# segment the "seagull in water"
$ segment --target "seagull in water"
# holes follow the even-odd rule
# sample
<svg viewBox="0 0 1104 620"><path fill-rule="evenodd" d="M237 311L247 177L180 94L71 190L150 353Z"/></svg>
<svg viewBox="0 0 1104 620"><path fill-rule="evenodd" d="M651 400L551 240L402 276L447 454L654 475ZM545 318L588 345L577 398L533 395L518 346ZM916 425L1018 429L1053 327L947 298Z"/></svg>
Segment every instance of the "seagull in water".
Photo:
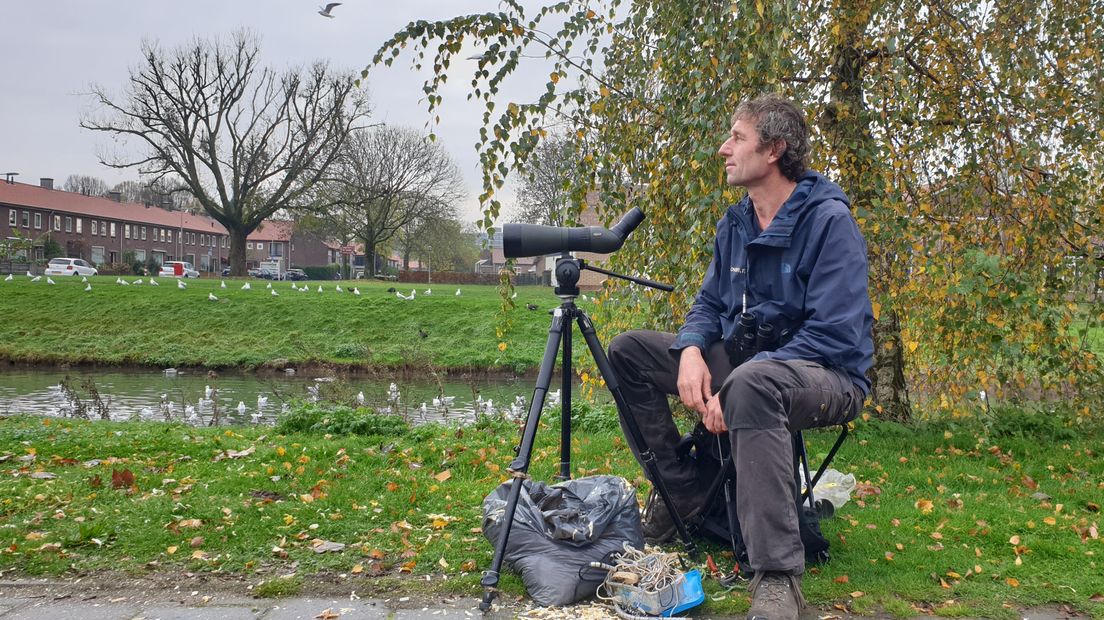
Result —
<svg viewBox="0 0 1104 620"><path fill-rule="evenodd" d="M356 400L359 406L360 405L364 405L365 403L365 397L363 391L357 393Z"/></svg>
<svg viewBox="0 0 1104 620"><path fill-rule="evenodd" d="M267 405L268 401L268 396L259 395L257 401L257 406L259 410Z"/></svg>
<svg viewBox="0 0 1104 620"><path fill-rule="evenodd" d="M239 413L240 414L244 414L246 410L246 406L243 401L239 401L239 403L236 409Z"/></svg>
<svg viewBox="0 0 1104 620"><path fill-rule="evenodd" d="M342 3L339 2L335 3L329 3L323 6L318 7L321 9L317 13L328 18L332 18L335 16L331 14L332 9L336 7L341 5Z"/></svg>
<svg viewBox="0 0 1104 620"><path fill-rule="evenodd" d="M213 390L210 385L206 385L205 388L205 399L210 400L212 396Z"/></svg>

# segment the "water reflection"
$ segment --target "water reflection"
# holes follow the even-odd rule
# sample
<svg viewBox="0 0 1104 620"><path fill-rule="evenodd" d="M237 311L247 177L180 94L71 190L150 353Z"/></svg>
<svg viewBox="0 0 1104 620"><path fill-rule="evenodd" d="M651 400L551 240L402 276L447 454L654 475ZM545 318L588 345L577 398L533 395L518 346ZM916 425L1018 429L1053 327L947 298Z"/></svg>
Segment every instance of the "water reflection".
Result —
<svg viewBox="0 0 1104 620"><path fill-rule="evenodd" d="M231 373L209 374L201 370L117 370L38 368L8 368L0 372L0 415L22 413L53 416L73 415L80 408L90 418L176 420L198 425L217 420L223 423L272 424L291 401L329 399L372 407L380 411L401 415L413 422L473 420L478 413L496 413L524 417L533 388L532 379L485 379L468 381L427 376L411 380L394 380L358 377L306 376L302 373ZM559 405L558 389L548 395L546 406Z"/></svg>

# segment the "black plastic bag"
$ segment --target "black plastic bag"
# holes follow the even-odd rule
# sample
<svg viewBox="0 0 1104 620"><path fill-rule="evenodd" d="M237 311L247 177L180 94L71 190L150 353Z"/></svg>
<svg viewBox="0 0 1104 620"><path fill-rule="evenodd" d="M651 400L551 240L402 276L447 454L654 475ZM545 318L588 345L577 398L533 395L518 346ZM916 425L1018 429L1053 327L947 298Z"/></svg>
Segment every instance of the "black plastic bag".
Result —
<svg viewBox="0 0 1104 620"><path fill-rule="evenodd" d="M625 479L614 476L592 476L563 482L550 486L544 483L524 480L504 556L509 567L521 575L530 597L541 606L569 605L594 594L607 573L588 569L591 561L608 561L612 553L622 552L624 542L640 550L644 547L640 516L634 489ZM483 532L492 545L496 544L504 526L505 506L514 479L500 485L486 497L483 503Z"/></svg>

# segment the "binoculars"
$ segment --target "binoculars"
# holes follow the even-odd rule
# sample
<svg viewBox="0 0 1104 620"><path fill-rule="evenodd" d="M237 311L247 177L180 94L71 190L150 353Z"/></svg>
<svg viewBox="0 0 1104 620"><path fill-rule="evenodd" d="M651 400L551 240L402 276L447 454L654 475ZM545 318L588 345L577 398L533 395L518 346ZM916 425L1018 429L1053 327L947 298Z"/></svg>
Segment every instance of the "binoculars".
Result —
<svg viewBox="0 0 1104 620"><path fill-rule="evenodd" d="M759 352L764 351L772 351L791 339L792 331L788 328L779 330L769 323L760 323L755 315L749 312L742 312L739 316L735 328L731 337L725 341L725 349L731 363L735 368Z"/></svg>

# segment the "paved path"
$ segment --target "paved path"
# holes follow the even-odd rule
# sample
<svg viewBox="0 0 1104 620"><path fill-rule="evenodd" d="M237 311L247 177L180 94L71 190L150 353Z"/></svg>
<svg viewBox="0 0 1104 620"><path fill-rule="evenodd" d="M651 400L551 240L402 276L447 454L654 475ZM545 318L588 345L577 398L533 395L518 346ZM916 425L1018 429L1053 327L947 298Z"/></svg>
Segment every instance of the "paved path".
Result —
<svg viewBox="0 0 1104 620"><path fill-rule="evenodd" d="M324 596L281 599L258 599L220 591L204 594L197 590L188 591L178 588L159 588L142 590L120 582L117 588L91 587L78 580L68 581L27 580L0 581L0 620L359 620L470 619L501 620L518 617L536 619L579 618L597 620L617 618L603 607L594 604L557 609L542 609L515 603L499 604L486 616L480 612L476 598L438 596L423 600L402 597L391 599L361 598L353 594L342 597ZM1059 620L1076 617L1058 609L1043 608L1023 611L1018 615L1024 620ZM859 618L812 608L802 613L802 620L857 620ZM694 617L737 620L731 616L717 616L703 614ZM912 620L934 620L923 616Z"/></svg>

